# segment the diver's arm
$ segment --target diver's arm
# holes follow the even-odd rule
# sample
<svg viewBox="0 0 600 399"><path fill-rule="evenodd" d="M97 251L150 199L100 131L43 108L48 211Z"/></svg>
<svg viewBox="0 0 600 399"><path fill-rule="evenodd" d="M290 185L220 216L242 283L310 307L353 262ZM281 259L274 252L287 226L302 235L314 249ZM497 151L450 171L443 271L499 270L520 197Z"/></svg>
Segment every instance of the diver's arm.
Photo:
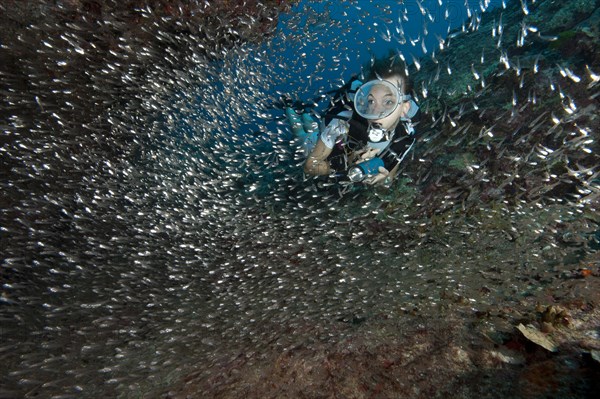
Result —
<svg viewBox="0 0 600 399"><path fill-rule="evenodd" d="M367 184L373 185L390 184L393 179L393 177L387 169L383 167L380 167L377 174L367 178L366 179L362 181Z"/></svg>
<svg viewBox="0 0 600 399"><path fill-rule="evenodd" d="M389 148L385 150L381 158L383 162L384 166L379 168L378 173L367 178L363 182L368 184L375 185L384 184L386 185L391 183L397 175L399 170L400 165L415 143L415 138L406 135L404 138L395 141Z"/></svg>
<svg viewBox="0 0 600 399"><path fill-rule="evenodd" d="M320 137L312 151L309 155L304 165L304 171L306 174L315 176L322 175L328 175L333 172L328 161L327 162L327 157L331 154L332 150L330 147L329 149Z"/></svg>
<svg viewBox="0 0 600 399"><path fill-rule="evenodd" d="M389 173L388 177L390 182L394 180L398 174L400 165L400 163L398 163Z"/></svg>
<svg viewBox="0 0 600 399"><path fill-rule="evenodd" d="M363 182L372 185L387 185L393 182L398 174L399 168L401 164L397 162L390 171L384 167L380 167L377 174L364 180Z"/></svg>
<svg viewBox="0 0 600 399"><path fill-rule="evenodd" d="M348 133L349 129L349 125L348 122L342 119L334 118L322 132L314 148L309 155L304 166L304 172L309 175L317 176L328 175L334 172L326 158L331 154L331 153L334 146L339 137ZM338 115L346 114L348 112L343 112Z"/></svg>

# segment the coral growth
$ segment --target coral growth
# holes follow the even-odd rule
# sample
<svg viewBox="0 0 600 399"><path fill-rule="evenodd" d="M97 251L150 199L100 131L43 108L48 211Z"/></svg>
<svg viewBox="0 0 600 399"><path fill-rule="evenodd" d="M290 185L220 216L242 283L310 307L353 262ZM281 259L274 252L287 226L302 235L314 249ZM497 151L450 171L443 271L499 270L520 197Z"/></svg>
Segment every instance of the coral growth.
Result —
<svg viewBox="0 0 600 399"><path fill-rule="evenodd" d="M540 398L557 395L563 398L585 398L599 388L600 365L589 357L590 346L581 342L600 322L600 296L588 295L600 286L598 277L582 291L582 299L593 305L580 308L573 302L563 304L574 314L576 324L553 336L561 346L555 355L523 338L517 330L506 327L509 320L513 323L520 319L531 317L535 320L535 297L520 305L521 310L493 307L475 317L475 321L469 323L459 312L467 310L468 305L458 303L455 308L426 318L408 315L373 318L360 327L344 326L338 328L339 337L308 345L272 346L260 353L228 353L208 367L201 367L185 379L185 385L172 387L160 397L173 399L191 397L202 391L205 398L399 398L442 398L447 397L488 398L507 397ZM596 341L594 348L598 348L600 341Z"/></svg>

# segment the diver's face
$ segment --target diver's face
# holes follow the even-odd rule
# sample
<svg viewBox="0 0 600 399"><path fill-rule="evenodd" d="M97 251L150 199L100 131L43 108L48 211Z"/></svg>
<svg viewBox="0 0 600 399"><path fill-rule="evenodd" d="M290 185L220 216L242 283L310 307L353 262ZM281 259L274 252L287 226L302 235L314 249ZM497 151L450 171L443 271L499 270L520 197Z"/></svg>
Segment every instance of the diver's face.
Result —
<svg viewBox="0 0 600 399"><path fill-rule="evenodd" d="M388 114L396 107L396 96L389 87L381 85L376 85L370 90L367 98L368 102L368 110L369 114L377 115Z"/></svg>
<svg viewBox="0 0 600 399"><path fill-rule="evenodd" d="M374 113L379 113L387 109L393 109L396 105L393 100L396 98L395 93L392 93L390 89L384 86L378 85L373 87L373 90L369 94L369 107L374 107L372 108L368 109ZM385 128L388 128L396 122L400 118L406 116L410 107L409 102L403 102L389 115L383 118L372 121L381 125ZM400 75L395 75L386 79L398 89L398 93L403 93L403 79Z"/></svg>

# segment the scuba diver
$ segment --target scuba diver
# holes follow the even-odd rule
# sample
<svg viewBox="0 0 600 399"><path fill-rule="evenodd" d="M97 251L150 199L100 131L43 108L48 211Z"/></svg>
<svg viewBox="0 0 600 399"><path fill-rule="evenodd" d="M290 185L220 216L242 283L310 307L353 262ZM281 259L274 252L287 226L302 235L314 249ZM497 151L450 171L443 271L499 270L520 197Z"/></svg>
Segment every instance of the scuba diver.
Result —
<svg viewBox="0 0 600 399"><path fill-rule="evenodd" d="M403 64L394 57L375 60L369 70L365 84L355 76L340 90L325 113L321 129L309 113L303 112L299 114L291 107L286 107L286 116L291 125L293 133L302 141L306 158L303 171L310 176L329 176L342 182L355 183L359 182L374 185L389 185L397 173L400 165L416 141L414 121L418 115L419 108L411 95L412 89Z"/></svg>

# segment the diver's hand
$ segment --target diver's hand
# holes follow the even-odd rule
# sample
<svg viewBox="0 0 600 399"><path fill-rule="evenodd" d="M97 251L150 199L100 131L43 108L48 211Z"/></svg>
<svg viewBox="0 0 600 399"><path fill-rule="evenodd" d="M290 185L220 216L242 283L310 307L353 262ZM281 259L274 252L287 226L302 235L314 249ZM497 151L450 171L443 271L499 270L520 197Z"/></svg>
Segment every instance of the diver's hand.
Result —
<svg viewBox="0 0 600 399"><path fill-rule="evenodd" d="M375 175L367 178L362 181L365 183L371 185L385 184L389 182L389 179L390 173L387 169L383 167L379 167L378 170L378 174Z"/></svg>

